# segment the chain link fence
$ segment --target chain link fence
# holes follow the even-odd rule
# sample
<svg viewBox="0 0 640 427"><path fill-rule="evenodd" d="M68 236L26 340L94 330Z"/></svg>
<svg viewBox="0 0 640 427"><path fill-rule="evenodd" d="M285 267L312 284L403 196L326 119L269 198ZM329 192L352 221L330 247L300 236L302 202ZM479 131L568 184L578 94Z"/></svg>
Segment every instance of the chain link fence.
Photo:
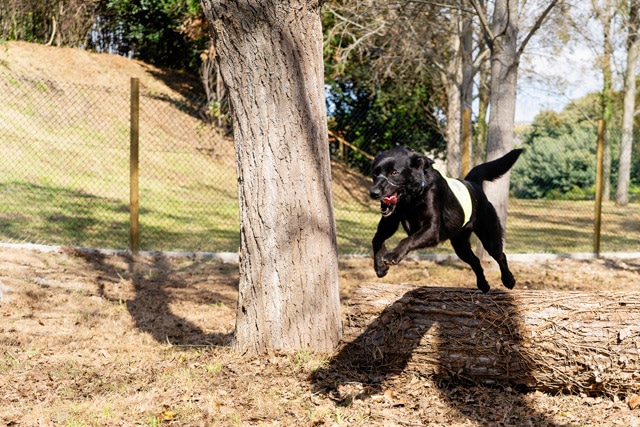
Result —
<svg viewBox="0 0 640 427"><path fill-rule="evenodd" d="M64 83L4 73L0 75L0 239L5 242L23 242L111 249L129 248L130 91L127 87L118 90L88 85ZM207 119L206 102L200 99L181 99L142 91L140 98L140 168L140 250L159 251L237 251L239 243L235 162L232 144L218 134Z"/></svg>
<svg viewBox="0 0 640 427"><path fill-rule="evenodd" d="M117 89L59 82L0 72L0 241L8 243L22 242L110 249L129 249L129 195L130 93L128 87ZM238 251L239 237L236 171L233 144L212 125L205 100L168 96L142 90L140 100L139 154L140 250L149 251L233 252ZM512 175L513 196L510 200L507 233L507 251L513 253L568 253L593 251L594 207L591 180L595 180L595 132L586 132L578 150L571 141L551 140L528 148ZM367 254L379 219L378 206L368 199L369 179L335 159L333 163L334 200L340 254ZM640 202L634 194L625 208L606 201L603 206L601 252L634 252L640 250ZM576 183L548 173L549 164L560 170L568 165L586 169ZM351 152L334 139L332 151L337 157ZM450 245L444 244L429 253L451 253ZM617 157L618 137L612 138L612 158ZM640 147L635 142L633 152L637 158Z"/></svg>

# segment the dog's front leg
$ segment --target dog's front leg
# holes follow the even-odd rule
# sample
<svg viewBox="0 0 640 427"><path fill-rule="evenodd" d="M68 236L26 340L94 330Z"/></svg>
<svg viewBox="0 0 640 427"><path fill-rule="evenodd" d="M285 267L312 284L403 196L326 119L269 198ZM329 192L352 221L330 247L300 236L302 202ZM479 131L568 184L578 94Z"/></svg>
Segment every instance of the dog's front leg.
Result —
<svg viewBox="0 0 640 427"><path fill-rule="evenodd" d="M374 268L378 277L384 277L387 273L389 268L383 260L383 258L387 251L384 242L394 234L399 227L399 220L396 218L391 218L383 217L380 221L375 235L374 236L372 242L374 257Z"/></svg>
<svg viewBox="0 0 640 427"><path fill-rule="evenodd" d="M401 241L398 244L393 250L385 254L382 259L385 265L396 265L411 251L418 249L435 246L439 243L439 224L436 220L432 220L430 223Z"/></svg>

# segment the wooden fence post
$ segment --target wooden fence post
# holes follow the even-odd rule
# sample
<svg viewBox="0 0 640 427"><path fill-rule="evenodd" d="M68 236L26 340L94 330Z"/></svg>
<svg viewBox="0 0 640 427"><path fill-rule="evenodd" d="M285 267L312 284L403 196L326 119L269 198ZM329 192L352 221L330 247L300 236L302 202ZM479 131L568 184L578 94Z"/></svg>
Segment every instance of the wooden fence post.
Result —
<svg viewBox="0 0 640 427"><path fill-rule="evenodd" d="M140 249L139 238L139 78L131 78L130 122L130 248L133 253L137 253Z"/></svg>
<svg viewBox="0 0 640 427"><path fill-rule="evenodd" d="M603 165L604 154L605 121L601 118L598 123L597 149L596 164L595 202L594 234L593 245L594 249L593 250L596 256L599 256L600 250L601 228L602 207L603 191L603 172L604 164Z"/></svg>

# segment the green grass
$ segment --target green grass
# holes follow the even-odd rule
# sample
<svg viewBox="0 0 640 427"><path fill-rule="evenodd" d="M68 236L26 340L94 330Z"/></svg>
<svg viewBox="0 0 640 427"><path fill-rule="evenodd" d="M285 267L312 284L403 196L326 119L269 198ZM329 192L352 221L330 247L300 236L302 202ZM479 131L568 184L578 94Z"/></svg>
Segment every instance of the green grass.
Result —
<svg viewBox="0 0 640 427"><path fill-rule="evenodd" d="M124 249L129 246L129 117L127 92L102 91L82 86L61 85L54 90L30 81L18 80L10 83L0 81L0 156L4 159L0 163L0 240L74 245L103 248ZM211 129L203 129L201 120L182 112L170 101L144 96L141 101L140 153L140 210L141 250L237 251L239 236L236 182L232 151L215 158L208 154L212 141Z"/></svg>
<svg viewBox="0 0 640 427"><path fill-rule="evenodd" d="M545 253L558 254L588 252L594 252L594 201L534 200L527 200L511 198L509 202L506 237L506 253ZM616 207L613 202L603 202L600 252L640 252L640 202L629 203L626 207ZM379 216L373 204L370 210L365 210L358 206L344 204L336 208L339 247L342 253L370 253L370 241L375 232ZM454 253L448 241L436 247L419 253ZM400 230L387 246L395 244L405 234Z"/></svg>
<svg viewBox="0 0 640 427"><path fill-rule="evenodd" d="M513 253L562 253L593 252L595 206L593 201L533 200L510 199L509 214L507 225L507 251ZM616 207L613 202L603 202L600 252L640 252L640 203L631 203L625 207Z"/></svg>
<svg viewBox="0 0 640 427"><path fill-rule="evenodd" d="M83 86L44 85L20 79L0 82L0 189L0 241L19 241L116 249L129 248L129 124L127 92L103 91ZM177 251L237 251L239 244L237 189L233 148L228 140L216 140L214 131L176 101L144 96L141 101L140 152L140 241L142 250ZM531 200L511 199L507 230L507 253L556 253L593 252L593 201ZM367 254L379 219L378 205L367 198L369 179L336 163L333 172L335 213L339 252ZM636 201L623 209L606 202L603 211L601 251L640 251L640 203ZM445 243L425 253L452 253L450 245ZM403 237L401 230L388 246Z"/></svg>

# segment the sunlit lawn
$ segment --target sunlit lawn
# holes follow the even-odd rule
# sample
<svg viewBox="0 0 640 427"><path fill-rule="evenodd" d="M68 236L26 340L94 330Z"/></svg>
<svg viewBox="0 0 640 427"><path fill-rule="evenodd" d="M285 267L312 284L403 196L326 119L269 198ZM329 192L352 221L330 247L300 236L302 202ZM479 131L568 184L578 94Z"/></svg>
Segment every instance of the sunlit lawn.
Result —
<svg viewBox="0 0 640 427"><path fill-rule="evenodd" d="M75 87L60 90L37 86L29 89L31 96L0 97L0 240L127 250L129 246L129 148L127 99L124 93L81 90L80 94L74 93ZM239 250L239 232L236 172L232 143L228 140L214 141L200 120L165 100L145 96L142 101L140 136L140 249L152 251L184 251L233 252ZM506 237L508 253L568 253L593 251L594 201L512 200L510 204ZM369 179L335 161L332 172L338 245L341 254L368 254L379 217L378 205L367 198ZM601 252L640 252L640 202L635 202L622 209L607 201L603 209ZM16 81L2 89L10 93L30 84ZM450 244L444 243L430 253L452 253ZM401 230L389 245L403 237ZM78 99L83 102L83 108L78 108Z"/></svg>
<svg viewBox="0 0 640 427"><path fill-rule="evenodd" d="M506 236L506 253L552 253L559 254L585 252L589 253L594 252L594 201L534 200L527 200L510 198L509 205ZM631 203L625 207L616 207L612 201L603 203L600 252L640 252L640 202ZM360 207L338 206L336 211L339 242L342 252L370 253L370 241L374 234L379 217L374 203L368 211ZM442 243L438 248L423 252L427 253L453 253L449 243ZM352 219L357 216L362 219L361 223ZM402 229L396 235L403 236Z"/></svg>

